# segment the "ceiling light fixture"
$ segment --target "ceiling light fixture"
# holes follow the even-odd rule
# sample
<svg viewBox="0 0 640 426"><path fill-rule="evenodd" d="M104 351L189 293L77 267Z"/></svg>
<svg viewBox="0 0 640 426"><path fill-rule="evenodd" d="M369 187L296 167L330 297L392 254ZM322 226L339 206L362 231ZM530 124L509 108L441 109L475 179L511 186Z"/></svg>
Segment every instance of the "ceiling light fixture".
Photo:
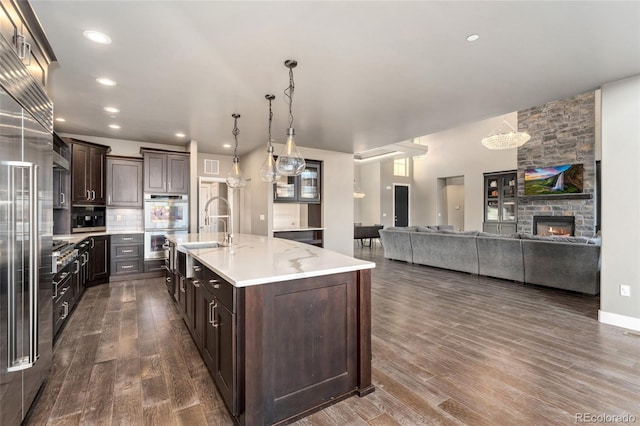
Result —
<svg viewBox="0 0 640 426"><path fill-rule="evenodd" d="M374 161L383 159L385 158L394 157L404 153L405 152L398 151L395 151L391 152L363 158L354 158L354 162L357 163L362 163Z"/></svg>
<svg viewBox="0 0 640 426"><path fill-rule="evenodd" d="M231 148L231 144L225 143L224 145L223 143L223 148Z"/></svg>
<svg viewBox="0 0 640 426"><path fill-rule="evenodd" d="M113 129L120 129L121 127L120 125L116 124L110 124L109 127Z"/></svg>
<svg viewBox="0 0 640 426"><path fill-rule="evenodd" d="M273 115L272 108L272 102L276 97L270 93L265 96L269 103L268 133L267 156L260 169L259 174L262 181L268 183L272 183L280 177L280 174L276 166L276 161L274 158L273 153L274 149L272 144L271 133Z"/></svg>
<svg viewBox="0 0 640 426"><path fill-rule="evenodd" d="M101 84L107 86L114 86L118 84L115 81L108 78L100 77L101 78L97 78L96 81Z"/></svg>
<svg viewBox="0 0 640 426"><path fill-rule="evenodd" d="M234 127L232 133L235 139L235 145L233 163L232 169L228 175L226 179L227 185L231 188L241 188L246 186L247 182L246 178L243 175L239 165L239 157L237 156L238 140L239 130L237 126L237 121L239 117L240 119L240 114L235 113L231 115L234 119Z"/></svg>
<svg viewBox="0 0 640 426"><path fill-rule="evenodd" d="M488 136L482 139L482 143L486 148L494 150L508 149L517 148L525 144L530 138L529 134L525 132L517 132L507 121L503 121L500 127L491 132Z"/></svg>
<svg viewBox="0 0 640 426"><path fill-rule="evenodd" d="M61 117L59 117L54 120L60 122L64 122L67 120Z"/></svg>
<svg viewBox="0 0 640 426"><path fill-rule="evenodd" d="M279 173L284 176L296 176L301 174L304 170L306 165L304 159L300 153L294 141L295 132L293 126L293 120L292 105L295 86L293 76L293 70L297 65L296 60L287 60L283 63L289 70L289 87L283 92L288 99L289 107L289 127L287 131L287 139L282 152L276 162L276 166Z"/></svg>
<svg viewBox="0 0 640 426"><path fill-rule="evenodd" d="M183 138L187 135L186 134L179 132L175 134L176 137Z"/></svg>
<svg viewBox="0 0 640 426"><path fill-rule="evenodd" d="M477 34L472 34L468 36L467 36L466 40L469 42L473 42L479 39L479 35Z"/></svg>
<svg viewBox="0 0 640 426"><path fill-rule="evenodd" d="M83 32L83 36L89 40L100 44L110 44L112 40L111 39L110 37L105 34L101 33L97 31L89 30L87 30Z"/></svg>
<svg viewBox="0 0 640 426"><path fill-rule="evenodd" d="M118 113L121 111L117 108L108 106L109 107L104 107L104 109L106 112L113 113Z"/></svg>

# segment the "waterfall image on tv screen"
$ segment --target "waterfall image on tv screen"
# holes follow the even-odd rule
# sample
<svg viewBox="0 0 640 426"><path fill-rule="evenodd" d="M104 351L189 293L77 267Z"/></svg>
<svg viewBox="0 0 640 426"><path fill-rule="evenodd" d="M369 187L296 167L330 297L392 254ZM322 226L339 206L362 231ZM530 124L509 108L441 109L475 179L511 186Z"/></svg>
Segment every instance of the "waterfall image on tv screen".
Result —
<svg viewBox="0 0 640 426"><path fill-rule="evenodd" d="M525 170L525 195L569 194L583 192L583 164L568 164L566 165L529 169Z"/></svg>

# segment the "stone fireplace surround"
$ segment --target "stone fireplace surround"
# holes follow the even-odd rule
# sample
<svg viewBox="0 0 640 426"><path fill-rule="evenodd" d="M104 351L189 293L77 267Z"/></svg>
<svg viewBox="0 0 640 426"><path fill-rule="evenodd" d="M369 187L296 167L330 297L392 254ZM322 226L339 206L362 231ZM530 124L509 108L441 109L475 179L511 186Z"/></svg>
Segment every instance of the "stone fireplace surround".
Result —
<svg viewBox="0 0 640 426"><path fill-rule="evenodd" d="M595 161L596 108L595 91L551 102L524 110L518 111L518 130L528 132L532 139L518 149L517 157L518 173L518 219L517 232L525 234L534 234L533 223L533 216L571 216L575 218L574 232L576 236L594 237L596 224ZM583 193L579 196L524 196L524 171L531 168L563 165L564 164L583 164L584 169L583 180Z"/></svg>

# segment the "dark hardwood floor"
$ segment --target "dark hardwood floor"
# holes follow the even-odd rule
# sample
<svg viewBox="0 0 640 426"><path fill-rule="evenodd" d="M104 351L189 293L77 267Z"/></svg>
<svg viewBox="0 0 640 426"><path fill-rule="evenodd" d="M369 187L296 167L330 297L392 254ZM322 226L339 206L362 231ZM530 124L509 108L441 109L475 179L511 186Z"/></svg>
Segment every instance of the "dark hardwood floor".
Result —
<svg viewBox="0 0 640 426"><path fill-rule="evenodd" d="M372 275L373 347L373 380L377 391L363 398L353 397L296 422L300 425L416 425L420 424L513 425L572 425L578 413L621 415L628 413L640 424L640 336L597 322L599 298L386 260L379 245L371 249L356 247L355 256L378 263ZM55 348L52 374L26 425L74 425L78 424L125 425L222 425L233 424L161 278L108 284L88 289Z"/></svg>

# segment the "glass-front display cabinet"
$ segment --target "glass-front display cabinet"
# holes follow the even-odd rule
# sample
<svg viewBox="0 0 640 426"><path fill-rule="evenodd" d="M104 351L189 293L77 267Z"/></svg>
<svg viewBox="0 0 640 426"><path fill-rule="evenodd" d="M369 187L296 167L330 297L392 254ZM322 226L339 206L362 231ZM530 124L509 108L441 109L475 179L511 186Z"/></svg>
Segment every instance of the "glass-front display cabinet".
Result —
<svg viewBox="0 0 640 426"><path fill-rule="evenodd" d="M517 175L516 171L510 171L506 172L485 173L484 197L485 203L485 210L483 231L498 234L511 234L516 232L517 226Z"/></svg>
<svg viewBox="0 0 640 426"><path fill-rule="evenodd" d="M305 160L306 164L305 170L298 176L281 177L274 184L274 202L318 203L321 201L321 162L312 160Z"/></svg>

